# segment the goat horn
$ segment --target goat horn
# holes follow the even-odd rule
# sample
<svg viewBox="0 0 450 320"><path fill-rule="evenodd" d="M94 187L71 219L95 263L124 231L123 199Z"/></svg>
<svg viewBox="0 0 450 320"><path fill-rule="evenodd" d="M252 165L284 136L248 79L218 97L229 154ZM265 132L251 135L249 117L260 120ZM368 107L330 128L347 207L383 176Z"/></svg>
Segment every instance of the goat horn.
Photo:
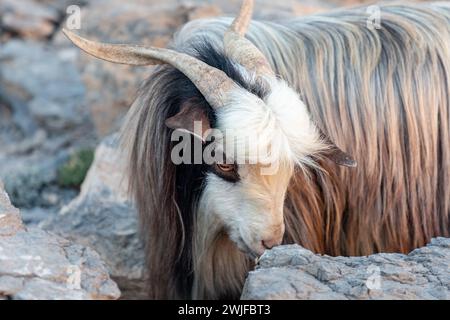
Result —
<svg viewBox="0 0 450 320"><path fill-rule="evenodd" d="M244 0L241 7L238 15L234 20L224 36L224 47L227 55L238 62L245 67L256 72L258 75L273 75L274 73L263 53L251 42L245 38L245 34L249 26L253 11L254 1L252 0Z"/></svg>
<svg viewBox="0 0 450 320"><path fill-rule="evenodd" d="M189 78L203 95L210 105L215 109L222 107L225 103L229 92L234 89L240 89L240 87L222 71L211 66L189 55L171 50L153 47L147 47L135 45L113 44L100 43L85 39L68 30L62 29L63 33L77 46L89 54L101 59L115 63L133 65L146 65L169 64L178 69Z"/></svg>

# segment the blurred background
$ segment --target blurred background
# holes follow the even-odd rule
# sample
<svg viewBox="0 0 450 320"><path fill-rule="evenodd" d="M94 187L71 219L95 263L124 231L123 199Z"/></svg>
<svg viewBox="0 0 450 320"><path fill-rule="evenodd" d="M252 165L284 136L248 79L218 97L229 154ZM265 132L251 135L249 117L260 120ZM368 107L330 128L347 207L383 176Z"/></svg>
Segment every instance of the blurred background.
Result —
<svg viewBox="0 0 450 320"><path fill-rule="evenodd" d="M141 279L146 276L142 266L143 261L141 243L136 235L137 225L132 204L128 201L121 173L123 169L120 159L115 157L115 136L142 80L150 75L151 67L129 67L103 62L86 55L69 43L61 33L61 27L66 24L67 9L71 4L80 7L81 23L79 33L89 38L104 41L144 44L165 47L178 28L192 19L227 15L232 17L238 10L241 0L186 0L91 0L0 0L0 178L4 183L14 205L20 208L26 224L55 231L94 247L106 261L114 278L118 281L126 297L139 297ZM354 0L256 0L255 18L274 20L326 11L339 7L370 3L374 1ZM81 194L79 189L86 178ZM87 179L86 173L92 167Z"/></svg>

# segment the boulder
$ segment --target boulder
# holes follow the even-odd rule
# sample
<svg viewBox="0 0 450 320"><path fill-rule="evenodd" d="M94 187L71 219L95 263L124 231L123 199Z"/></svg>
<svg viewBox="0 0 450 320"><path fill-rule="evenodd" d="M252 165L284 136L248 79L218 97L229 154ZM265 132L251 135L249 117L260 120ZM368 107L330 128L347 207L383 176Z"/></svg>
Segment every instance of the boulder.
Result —
<svg viewBox="0 0 450 320"><path fill-rule="evenodd" d="M12 236L12 235L16 234L19 230L23 230L24 228L23 224L20 217L19 210L12 206L8 194L4 190L2 182L0 180L0 237Z"/></svg>
<svg viewBox="0 0 450 320"><path fill-rule="evenodd" d="M51 36L60 17L60 13L55 8L41 4L38 2L31 0L23 0L19 1L13 0L2 0L0 3L0 27L6 31L26 38L41 39L46 38Z"/></svg>
<svg viewBox="0 0 450 320"><path fill-rule="evenodd" d="M116 299L120 297L120 292L115 282L110 279L106 268L96 252L89 248L81 246L58 236L36 228L26 228L21 221L19 211L10 204L9 197L0 184L0 299Z"/></svg>
<svg viewBox="0 0 450 320"><path fill-rule="evenodd" d="M138 226L137 213L128 197L124 160L118 149L117 134L108 137L100 144L95 153L95 159L82 186L79 196L67 205L63 207L59 213L43 222L40 226L82 244L87 245L95 249L106 263L111 276L117 281L124 297L136 299L145 297L145 288L146 280L143 245L138 235Z"/></svg>
<svg viewBox="0 0 450 320"><path fill-rule="evenodd" d="M62 164L67 157L68 151L64 150L51 154L45 155L43 149L38 152L20 156L12 156L8 154L2 154L0 151L0 178L5 181L5 185L15 205L19 206L24 209L37 206L48 207L67 202L66 198L72 199L76 190L62 190L57 187L52 185L56 183L58 167Z"/></svg>
<svg viewBox="0 0 450 320"><path fill-rule="evenodd" d="M261 299L417 299L450 299L450 238L435 238L426 246L415 250L407 255L395 253L383 253L362 257L332 257L324 255L318 255L297 245L284 245L265 252L258 263L255 271L250 272L246 281L241 298L246 300Z"/></svg>
<svg viewBox="0 0 450 320"><path fill-rule="evenodd" d="M84 6L85 5L90 1L96 1L94 0L33 0L36 1L42 5L50 8L59 12L61 16L66 14L67 12L67 8L70 6L76 5L80 7Z"/></svg>
<svg viewBox="0 0 450 320"><path fill-rule="evenodd" d="M79 148L93 144L94 136L88 111L84 104L85 88L80 75L72 60L73 53L78 52L75 48L60 50L39 42L14 39L0 46L0 145L0 176L15 205L25 208L37 206L51 206L55 204L48 200L44 193L55 193L47 188L55 189L57 172L60 165L67 159L73 148ZM61 191L72 199L72 191Z"/></svg>
<svg viewBox="0 0 450 320"><path fill-rule="evenodd" d="M39 126L49 132L59 134L64 131L81 125L88 121L88 114L85 110L84 105L85 88L80 75L78 71L71 61L73 55L77 52L75 48L64 50L57 50L51 46L32 41L12 40L0 47L0 100L11 108L16 122L25 135L33 135Z"/></svg>

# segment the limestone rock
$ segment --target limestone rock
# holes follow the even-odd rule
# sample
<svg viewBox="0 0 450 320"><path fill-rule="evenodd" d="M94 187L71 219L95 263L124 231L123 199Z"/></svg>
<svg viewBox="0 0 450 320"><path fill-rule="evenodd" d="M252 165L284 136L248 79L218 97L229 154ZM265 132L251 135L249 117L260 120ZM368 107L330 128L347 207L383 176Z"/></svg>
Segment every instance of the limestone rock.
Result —
<svg viewBox="0 0 450 320"><path fill-rule="evenodd" d="M0 98L14 110L14 119L25 133L29 134L34 133L37 127L42 127L51 132L60 132L83 124L87 119L87 114L84 110L83 101L85 89L77 69L70 62L70 56L67 51L59 51L52 47L33 41L11 40L4 45L0 46L0 60L1 64L0 75ZM74 48L72 52L77 52Z"/></svg>
<svg viewBox="0 0 450 320"><path fill-rule="evenodd" d="M19 231L24 229L22 222L20 217L19 210L12 206L8 194L4 190L3 185L0 180L0 237L5 236L9 236L13 235Z"/></svg>
<svg viewBox="0 0 450 320"><path fill-rule="evenodd" d="M127 189L127 183L123 159L117 149L117 136L113 135L105 139L96 150L95 159L82 186L80 195L65 207L56 215L41 224L42 227L74 240L78 243L92 247L98 252L107 265L112 277L117 281L125 298L141 298L145 296L145 274L143 245L138 235L138 228L137 213L128 198Z"/></svg>
<svg viewBox="0 0 450 320"><path fill-rule="evenodd" d="M394 253L386 253L376 254L365 257L334 257L317 255L297 245L290 245L280 246L266 252L261 258L255 271L249 273L242 295L241 299L415 299L450 299L450 239L444 238L435 238L426 246L415 250L407 255Z"/></svg>
<svg viewBox="0 0 450 320"><path fill-rule="evenodd" d="M26 38L32 38L37 39L49 37L54 31L56 22L59 20L60 16L59 12L53 8L48 6L45 6L35 1L29 0L23 0L19 1L11 0L2 0L0 3L0 26L7 31L14 33Z"/></svg>
<svg viewBox="0 0 450 320"><path fill-rule="evenodd" d="M0 299L116 299L120 297L120 292L115 283L110 279L105 266L96 252L89 248L81 246L42 230L35 228L26 229L21 222L18 210L12 206L2 186L0 184Z"/></svg>
<svg viewBox="0 0 450 320"><path fill-rule="evenodd" d="M57 170L61 163L66 160L72 148L90 144L92 132L90 117L84 103L85 89L78 71L71 61L71 52L76 52L76 48L61 50L57 50L51 46L37 42L14 39L0 46L0 146L0 177L4 182L7 190L15 205L25 208L36 206L51 206L43 195L43 191L49 186L55 185Z"/></svg>

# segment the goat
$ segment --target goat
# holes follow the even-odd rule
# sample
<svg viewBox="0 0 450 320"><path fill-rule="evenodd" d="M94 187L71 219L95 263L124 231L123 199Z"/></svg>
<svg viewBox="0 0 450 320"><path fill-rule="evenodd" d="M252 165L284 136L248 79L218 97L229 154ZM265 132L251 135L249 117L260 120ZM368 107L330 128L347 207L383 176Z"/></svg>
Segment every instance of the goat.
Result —
<svg viewBox="0 0 450 320"><path fill-rule="evenodd" d="M244 0L240 13L233 21L226 18L193 21L179 31L170 49L97 43L82 38L69 31L63 31L76 45L96 57L117 63L140 65L160 65L142 87L128 114L123 130L123 140L129 151L129 171L130 187L136 201L147 246L151 298L238 298L247 273L264 250L282 243L297 243L317 253L333 255L366 255L378 252L407 252L426 243L434 236L450 236L450 6L438 3L381 5L381 28L367 28L366 7L360 7L298 18L280 23L251 21L252 0ZM183 138L196 137L184 144L183 155L192 155L195 145L204 150L212 145L221 156L212 163L173 163L173 151L181 141L174 141L173 134L181 130ZM268 163L253 157L259 147L268 150L269 158L279 164L273 174L263 174L262 170ZM252 135L256 137L251 146L229 160L228 146L242 148L245 138ZM222 138L208 139L212 129L234 132L233 139Z"/></svg>

